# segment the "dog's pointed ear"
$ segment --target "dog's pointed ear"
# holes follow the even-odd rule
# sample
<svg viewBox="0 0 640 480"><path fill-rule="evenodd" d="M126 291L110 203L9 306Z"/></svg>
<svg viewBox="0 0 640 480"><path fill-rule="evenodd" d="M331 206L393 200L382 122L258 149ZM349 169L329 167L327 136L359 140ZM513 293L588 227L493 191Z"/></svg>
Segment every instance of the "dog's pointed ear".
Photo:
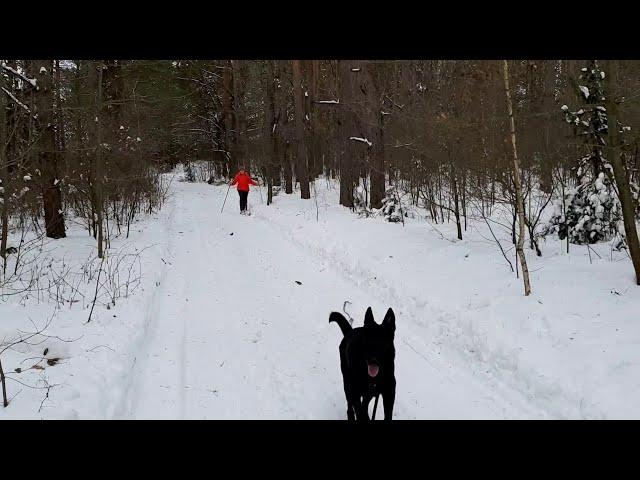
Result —
<svg viewBox="0 0 640 480"><path fill-rule="evenodd" d="M371 307L368 307L367 312L366 310L364 321L364 327L376 325L373 315Z"/></svg>
<svg viewBox="0 0 640 480"><path fill-rule="evenodd" d="M383 320L382 325L386 327L392 329L390 330L395 331L395 315L392 309L393 308L389 308Z"/></svg>

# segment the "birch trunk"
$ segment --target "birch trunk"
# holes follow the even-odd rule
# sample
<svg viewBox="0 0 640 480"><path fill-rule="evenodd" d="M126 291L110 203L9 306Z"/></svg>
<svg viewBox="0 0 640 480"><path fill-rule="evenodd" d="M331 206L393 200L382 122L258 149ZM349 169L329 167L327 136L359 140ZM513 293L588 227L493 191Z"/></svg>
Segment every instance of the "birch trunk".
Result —
<svg viewBox="0 0 640 480"><path fill-rule="evenodd" d="M519 226L519 231L516 246L516 250L521 266L524 284L525 296L528 296L531 292L529 274L524 251L525 219L522 198L520 171L519 163L517 154L515 125L513 111L509 82L509 76L508 61L504 59L503 66L504 82L510 128L510 134L513 153L513 161L512 165L516 200L516 208Z"/></svg>

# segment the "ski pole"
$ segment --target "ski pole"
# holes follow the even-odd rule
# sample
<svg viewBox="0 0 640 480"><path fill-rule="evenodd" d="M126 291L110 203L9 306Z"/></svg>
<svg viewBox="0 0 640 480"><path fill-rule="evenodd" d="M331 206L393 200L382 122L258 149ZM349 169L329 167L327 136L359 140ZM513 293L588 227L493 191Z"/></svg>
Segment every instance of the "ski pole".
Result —
<svg viewBox="0 0 640 480"><path fill-rule="evenodd" d="M221 211L222 214L224 207L225 206L227 197L230 190L231 185L229 185L227 192L225 196L225 197Z"/></svg>

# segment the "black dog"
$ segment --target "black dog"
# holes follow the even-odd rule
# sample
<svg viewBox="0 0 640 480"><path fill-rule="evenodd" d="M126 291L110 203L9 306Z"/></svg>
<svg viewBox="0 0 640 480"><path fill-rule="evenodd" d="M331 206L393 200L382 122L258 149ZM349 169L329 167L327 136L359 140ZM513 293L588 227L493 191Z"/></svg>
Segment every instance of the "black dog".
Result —
<svg viewBox="0 0 640 480"><path fill-rule="evenodd" d="M389 308L382 323L378 325L374 320L371 306L366 311L363 327L353 328L342 314L335 312L330 313L329 322L337 322L344 335L339 347L341 366L348 409L348 420L369 421L368 406L372 398L382 395L384 407L384 420L391 420L395 396L396 383L394 371L395 347L394 349L395 317L393 310Z"/></svg>

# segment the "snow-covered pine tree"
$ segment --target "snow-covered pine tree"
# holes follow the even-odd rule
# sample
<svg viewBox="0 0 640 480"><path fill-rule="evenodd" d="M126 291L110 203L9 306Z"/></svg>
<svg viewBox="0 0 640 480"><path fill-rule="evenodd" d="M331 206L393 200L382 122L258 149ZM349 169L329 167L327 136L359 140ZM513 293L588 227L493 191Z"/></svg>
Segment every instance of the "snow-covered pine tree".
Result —
<svg viewBox="0 0 640 480"><path fill-rule="evenodd" d="M403 221L403 217L406 216L406 211L399 200L399 196L395 185L386 188L385 196L382 201L382 206L381 211L385 219L390 222L399 222Z"/></svg>
<svg viewBox="0 0 640 480"><path fill-rule="evenodd" d="M196 180L195 173L191 164L191 162L186 161L183 166L184 170L184 177L187 182L195 182Z"/></svg>
<svg viewBox="0 0 640 480"><path fill-rule="evenodd" d="M617 249L623 244L624 232L621 207L615 191L612 167L605 157L607 130L607 117L605 105L604 74L594 59L582 70L577 87L584 103L578 110L571 110L566 104L561 107L565 120L572 125L575 137L583 139L587 153L579 159L575 169L577 186L566 191L564 202L567 211L563 211L562 202L556 203L554 212L545 229L544 235L558 233L560 240L569 237L570 242L576 244L595 243L599 241L617 238ZM623 131L629 130L625 127Z"/></svg>

